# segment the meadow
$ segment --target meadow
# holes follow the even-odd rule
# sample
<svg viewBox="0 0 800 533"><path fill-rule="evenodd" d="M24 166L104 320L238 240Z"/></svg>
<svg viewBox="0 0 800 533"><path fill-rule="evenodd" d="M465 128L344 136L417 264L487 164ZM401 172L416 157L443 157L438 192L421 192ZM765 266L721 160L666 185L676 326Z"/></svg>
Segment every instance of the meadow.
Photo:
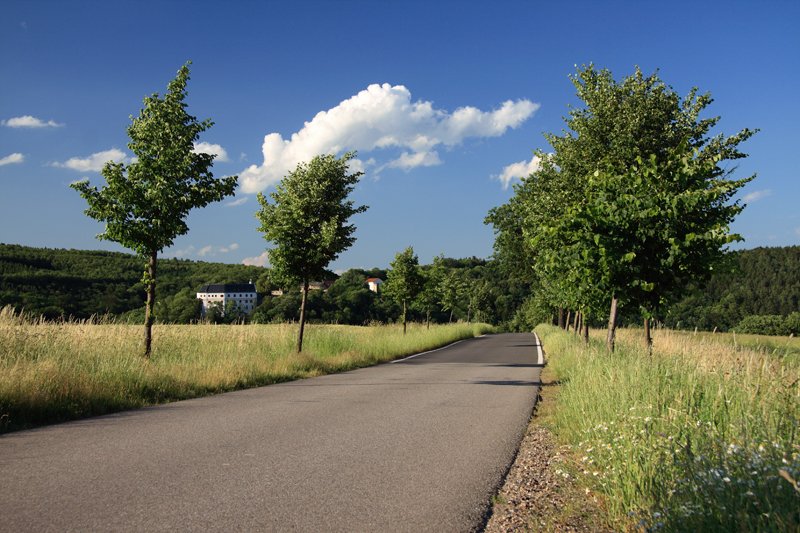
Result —
<svg viewBox="0 0 800 533"><path fill-rule="evenodd" d="M641 330L619 330L617 349L613 354L606 353L601 331L586 347L578 337L551 326L538 326L549 364L560 383L556 406L550 424L568 451L561 475L577 477L587 491L602 495L609 525L616 530L624 529L672 531L797 531L800 527L800 434L800 360L795 339L744 337L730 334L698 335L688 332L654 331L654 351L650 357L643 343Z"/></svg>
<svg viewBox="0 0 800 533"><path fill-rule="evenodd" d="M8 307L0 310L0 432L239 389L270 384L359 368L438 347L490 331L491 327L484 324L421 325L410 323L408 334L403 336L402 325L368 326L306 325L303 354L295 353L297 324L257 325L157 325L153 328L154 348L150 361L142 357L142 326L94 320L51 322L19 315Z"/></svg>

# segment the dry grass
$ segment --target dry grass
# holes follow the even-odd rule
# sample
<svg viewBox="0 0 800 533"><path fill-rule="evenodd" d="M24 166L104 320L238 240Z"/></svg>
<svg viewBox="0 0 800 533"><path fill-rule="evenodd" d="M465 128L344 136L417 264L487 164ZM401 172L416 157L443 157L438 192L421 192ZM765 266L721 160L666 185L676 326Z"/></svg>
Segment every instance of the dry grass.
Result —
<svg viewBox="0 0 800 533"><path fill-rule="evenodd" d="M356 326L307 325L303 354L294 353L297 325L156 325L153 330L154 340L152 359L142 359L142 327L105 321L78 321L55 323L28 319L7 308L0 311L0 431L111 412L157 403L308 377L366 366L442 345L489 331L490 327L484 324L434 325L428 330L423 325L411 324L407 335L403 335L401 326L360 327Z"/></svg>

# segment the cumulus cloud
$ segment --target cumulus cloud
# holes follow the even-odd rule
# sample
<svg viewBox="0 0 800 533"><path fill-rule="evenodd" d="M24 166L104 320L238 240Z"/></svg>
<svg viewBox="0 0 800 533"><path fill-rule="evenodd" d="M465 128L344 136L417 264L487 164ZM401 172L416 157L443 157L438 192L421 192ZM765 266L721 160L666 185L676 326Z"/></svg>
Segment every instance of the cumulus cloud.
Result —
<svg viewBox="0 0 800 533"><path fill-rule="evenodd" d="M248 197L242 197L231 201L224 204L225 207L234 207L242 205L248 201Z"/></svg>
<svg viewBox="0 0 800 533"><path fill-rule="evenodd" d="M441 146L452 147L471 137L483 138L500 136L510 128L517 128L538 109L539 105L528 100L506 101L493 111L483 111L471 106L459 108L452 112L436 109L430 101L412 101L410 91L402 85L375 84L326 111L321 111L288 139L284 139L279 133L271 133L265 136L262 147L263 164L250 166L240 173L241 189L248 193L258 192L280 180L299 163L319 154L338 153L348 150L357 150L362 153L382 149L401 149L404 153L382 166L408 170L415 167L442 164L436 149ZM363 168L364 162L357 162L358 168Z"/></svg>
<svg viewBox="0 0 800 533"><path fill-rule="evenodd" d="M248 257L242 260L242 264L250 266L255 266L268 267L269 265L268 253L266 251L258 256L252 257Z"/></svg>
<svg viewBox="0 0 800 533"><path fill-rule="evenodd" d="M751 192L743 196L743 200L746 202L754 202L769 196L773 193L771 189L766 189L764 190L760 190Z"/></svg>
<svg viewBox="0 0 800 533"><path fill-rule="evenodd" d="M108 150L95 153L85 158L73 157L64 162L57 162L52 164L52 166L63 168L67 168L82 172L92 171L99 172L108 161L121 162L130 162L131 160L124 152L116 148L112 148Z"/></svg>
<svg viewBox="0 0 800 533"><path fill-rule="evenodd" d="M59 124L52 120L44 121L38 118L28 115L15 117L0 121L3 126L14 128L54 128L62 126L64 124Z"/></svg>
<svg viewBox="0 0 800 533"><path fill-rule="evenodd" d="M505 166L500 174L493 177L501 182L504 190L508 188L512 180L516 179L520 179L529 175L539 169L541 158L534 155L530 161L522 161Z"/></svg>
<svg viewBox="0 0 800 533"><path fill-rule="evenodd" d="M215 162L226 162L230 160L225 149L221 145L204 142L200 142L198 143L194 143L194 152L199 153L205 153L216 156Z"/></svg>
<svg viewBox="0 0 800 533"><path fill-rule="evenodd" d="M12 164L18 164L24 162L24 155L20 153L13 153L5 157L0 158L0 166Z"/></svg>

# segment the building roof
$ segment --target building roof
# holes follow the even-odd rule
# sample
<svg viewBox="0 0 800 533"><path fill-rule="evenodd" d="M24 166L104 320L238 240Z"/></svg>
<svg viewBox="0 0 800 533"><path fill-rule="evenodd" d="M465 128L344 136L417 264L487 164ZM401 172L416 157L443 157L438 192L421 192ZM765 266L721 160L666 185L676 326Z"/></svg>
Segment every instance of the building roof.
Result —
<svg viewBox="0 0 800 533"><path fill-rule="evenodd" d="M255 285L251 283L236 283L234 284L210 284L202 286L198 291L200 293L235 293L250 292L255 293L256 291Z"/></svg>
<svg viewBox="0 0 800 533"><path fill-rule="evenodd" d="M367 278L366 281L367 283L374 282L378 282L382 283L384 281L380 278L374 277L370 277L372 278Z"/></svg>

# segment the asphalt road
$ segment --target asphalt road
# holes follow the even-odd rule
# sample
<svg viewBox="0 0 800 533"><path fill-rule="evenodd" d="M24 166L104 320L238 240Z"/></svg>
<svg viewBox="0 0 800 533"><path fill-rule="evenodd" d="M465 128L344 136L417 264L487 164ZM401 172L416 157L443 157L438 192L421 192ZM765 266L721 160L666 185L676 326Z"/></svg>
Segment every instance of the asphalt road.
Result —
<svg viewBox="0 0 800 533"><path fill-rule="evenodd" d="M473 339L409 359L345 373L169 404L0 436L0 531L471 531L482 528L491 498L509 466L525 430L538 390L540 366L533 334L502 334Z"/></svg>

